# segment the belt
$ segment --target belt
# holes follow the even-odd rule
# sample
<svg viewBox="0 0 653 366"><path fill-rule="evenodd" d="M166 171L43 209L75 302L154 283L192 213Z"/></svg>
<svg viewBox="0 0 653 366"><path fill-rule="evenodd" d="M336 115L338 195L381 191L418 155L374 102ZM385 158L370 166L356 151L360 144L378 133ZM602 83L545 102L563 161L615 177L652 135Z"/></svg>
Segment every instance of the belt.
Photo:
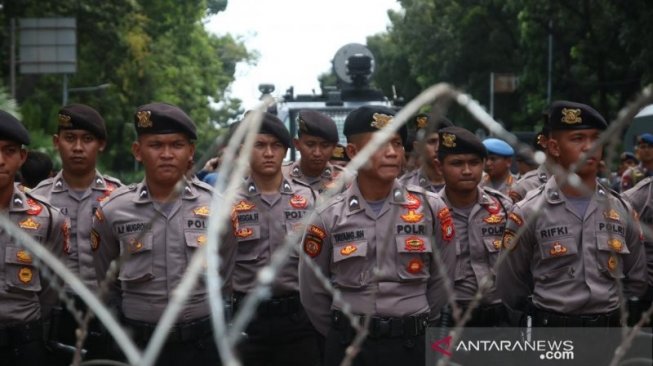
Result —
<svg viewBox="0 0 653 366"><path fill-rule="evenodd" d="M0 347L7 347L11 345L24 344L43 339L43 326L41 320L27 322L29 323L18 324L5 328L0 328Z"/></svg>
<svg viewBox="0 0 653 366"><path fill-rule="evenodd" d="M469 327L480 326L498 326L500 322L506 320L506 310L502 302L497 304L481 304L475 308L472 312L470 320L465 325ZM463 313L467 311L469 303L458 303Z"/></svg>
<svg viewBox="0 0 653 366"><path fill-rule="evenodd" d="M260 302L257 308L257 315L262 316L283 316L297 313L303 308L301 304L300 298L298 293L293 293L289 295L276 297ZM234 293L234 310L237 312L246 294L242 293Z"/></svg>
<svg viewBox="0 0 653 366"><path fill-rule="evenodd" d="M619 309L608 313L598 314L568 315L543 310L532 306L529 313L533 318L533 326L548 327L621 327L621 315Z"/></svg>
<svg viewBox="0 0 653 366"><path fill-rule="evenodd" d="M374 338L413 337L425 334L425 330L428 326L428 314L421 314L416 316L396 317L371 317L369 324L369 337ZM350 319L339 310L333 310L331 318L333 327L337 330L353 330ZM363 324L364 316L357 316L360 324Z"/></svg>
<svg viewBox="0 0 653 366"><path fill-rule="evenodd" d="M189 322L174 325L170 330L166 339L166 343L178 343L191 341L206 338L206 335L212 333L212 325L209 316L201 319ZM156 323L151 323L133 320L124 318L124 323L132 330L133 338L138 341L139 340L147 342L152 336L157 325Z"/></svg>

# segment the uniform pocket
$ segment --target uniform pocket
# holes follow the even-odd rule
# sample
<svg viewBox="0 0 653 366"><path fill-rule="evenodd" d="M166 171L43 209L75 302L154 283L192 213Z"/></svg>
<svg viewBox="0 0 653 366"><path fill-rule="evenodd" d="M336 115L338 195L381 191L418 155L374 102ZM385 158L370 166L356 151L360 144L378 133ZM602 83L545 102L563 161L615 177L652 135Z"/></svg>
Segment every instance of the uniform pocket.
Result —
<svg viewBox="0 0 653 366"><path fill-rule="evenodd" d="M332 269L333 281L341 287L354 288L360 288L367 284L369 279L366 275L366 259L368 248L368 241L354 241L347 243L340 243L334 244L332 257L333 262Z"/></svg>
<svg viewBox="0 0 653 366"><path fill-rule="evenodd" d="M610 278L624 278L623 270L622 255L631 253L623 237L616 235L597 235L597 256L599 268L599 271Z"/></svg>
<svg viewBox="0 0 653 366"><path fill-rule="evenodd" d="M265 246L260 243L260 225L251 225L249 226L240 226L238 230L235 233L238 241L236 259L238 261L250 261L259 259L262 253L265 249Z"/></svg>
<svg viewBox="0 0 653 366"><path fill-rule="evenodd" d="M502 244L502 237L487 237L482 239L487 252L489 268L492 273L495 274L494 267L499 256Z"/></svg>
<svg viewBox="0 0 653 366"><path fill-rule="evenodd" d="M153 278L153 255L152 251L153 245L153 233L138 233L133 235L127 235L120 238L121 254L127 253L126 259L121 268L118 279L126 282L139 282L149 280Z"/></svg>
<svg viewBox="0 0 653 366"><path fill-rule="evenodd" d="M33 264L33 257L27 250L15 247L7 246L5 253L5 280L10 291L16 290L23 291L37 292L41 290L40 276L38 270Z"/></svg>
<svg viewBox="0 0 653 366"><path fill-rule="evenodd" d="M428 278L430 274L430 260L432 253L432 245L430 239L424 236L410 235L406 236L396 236L397 262L397 272L401 280L408 281L422 280Z"/></svg>

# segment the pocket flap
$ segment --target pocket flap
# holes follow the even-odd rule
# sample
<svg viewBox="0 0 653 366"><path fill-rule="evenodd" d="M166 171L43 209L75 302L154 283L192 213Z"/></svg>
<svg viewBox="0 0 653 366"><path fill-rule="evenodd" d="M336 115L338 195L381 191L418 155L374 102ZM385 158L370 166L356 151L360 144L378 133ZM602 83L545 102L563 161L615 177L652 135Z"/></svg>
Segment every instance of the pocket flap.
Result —
<svg viewBox="0 0 653 366"><path fill-rule="evenodd" d="M359 257L365 257L367 253L367 249L368 245L367 241L353 241L355 242L338 244L334 245L333 252L333 262L336 263L347 259Z"/></svg>
<svg viewBox="0 0 653 366"><path fill-rule="evenodd" d="M423 236L411 235L396 236L396 245L398 253L431 253L432 249L431 240L427 237Z"/></svg>

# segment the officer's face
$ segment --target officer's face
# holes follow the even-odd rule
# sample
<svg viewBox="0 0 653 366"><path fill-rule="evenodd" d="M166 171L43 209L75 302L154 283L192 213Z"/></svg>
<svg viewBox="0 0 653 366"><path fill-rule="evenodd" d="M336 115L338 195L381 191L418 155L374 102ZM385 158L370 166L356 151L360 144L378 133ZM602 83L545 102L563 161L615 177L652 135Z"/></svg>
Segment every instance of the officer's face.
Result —
<svg viewBox="0 0 653 366"><path fill-rule="evenodd" d="M470 192L476 189L481 180L484 164L484 160L478 154L452 154L445 156L441 163L441 167L447 190L458 192Z"/></svg>
<svg viewBox="0 0 653 366"><path fill-rule="evenodd" d="M581 158L582 155L587 154L594 143L599 139L601 130L596 129L589 129L585 130L571 130L555 131L548 144L552 154L563 168L568 169ZM602 156L602 150L599 148L587 159L585 163L575 171L579 176L584 177L597 174Z"/></svg>
<svg viewBox="0 0 653 366"><path fill-rule="evenodd" d="M319 137L304 134L294 141L295 146L301 155L301 161L302 167L311 171L321 172L324 169L332 154L336 144Z"/></svg>
<svg viewBox="0 0 653 366"><path fill-rule="evenodd" d="M17 172L25 161L27 156L27 153L25 149L21 148L21 145L13 141L4 140L0 140L0 191L4 191L9 189L13 189L14 178Z"/></svg>
<svg viewBox="0 0 653 366"><path fill-rule="evenodd" d="M653 145L649 144L645 142L641 142L636 145L636 150L638 158L643 162L648 162L653 161Z"/></svg>
<svg viewBox="0 0 653 366"><path fill-rule="evenodd" d="M254 143L250 160L250 168L253 174L263 176L274 176L280 173L282 162L286 154L287 149L275 136L268 134L258 134Z"/></svg>
<svg viewBox="0 0 653 366"><path fill-rule="evenodd" d="M379 180L385 182L391 182L401 174L401 168L405 153L401 138L399 134L395 134L387 143L379 148L371 157L368 162L359 171L359 175L364 175L372 179ZM349 157L353 159L373 137L373 133L363 133L355 136L347 146L347 152Z"/></svg>
<svg viewBox="0 0 653 366"><path fill-rule="evenodd" d="M485 170L492 180L501 179L506 176L509 172L510 167L512 163L512 159L503 157L496 155L489 155L485 163Z"/></svg>
<svg viewBox="0 0 653 366"><path fill-rule="evenodd" d="M85 173L95 170L96 163L98 155L105 147L105 141L99 139L88 131L82 130L61 130L60 133L53 136L53 144L59 153L62 161L63 170L67 172L76 173Z"/></svg>
<svg viewBox="0 0 653 366"><path fill-rule="evenodd" d="M439 136L437 132L431 134L422 142L418 141L414 143L414 147L423 158L423 163L427 164L433 168L436 168L437 153L439 146Z"/></svg>
<svg viewBox="0 0 653 366"><path fill-rule="evenodd" d="M132 151L136 159L144 165L146 178L150 182L165 186L173 186L183 177L186 172L195 150L195 146L184 133L173 133L171 134L147 134L140 136L136 142L132 145Z"/></svg>

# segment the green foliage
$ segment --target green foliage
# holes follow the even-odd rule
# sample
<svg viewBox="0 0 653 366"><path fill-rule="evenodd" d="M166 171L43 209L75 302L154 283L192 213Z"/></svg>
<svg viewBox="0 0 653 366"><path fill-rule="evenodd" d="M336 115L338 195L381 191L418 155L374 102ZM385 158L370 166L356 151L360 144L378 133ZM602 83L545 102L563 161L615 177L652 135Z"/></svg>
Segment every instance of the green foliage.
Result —
<svg viewBox="0 0 653 366"><path fill-rule="evenodd" d="M615 117L618 108L622 106L644 86L653 81L653 49L649 47L645 36L653 31L653 2L592 0L400 0L403 10L389 13L392 25L387 33L368 37L368 45L377 58L377 71L374 81L390 96L393 84L401 96L410 100L426 87L439 82L447 82L469 93L483 104L489 107L489 89L490 73L513 73L519 77L520 83L517 92L508 94L495 94L495 116L513 130L531 130L547 103L547 66L549 33L553 36L553 48L552 99L572 99L592 104L609 118ZM462 114L457 123L469 123Z"/></svg>
<svg viewBox="0 0 653 366"><path fill-rule="evenodd" d="M70 92L69 102L86 103L96 108L105 118L109 135L107 148L100 162L101 168L114 175L127 177L136 176L130 146L135 136L133 125L133 112L137 106L154 101L173 103L186 111L196 123L200 132L200 144L209 145L217 133L216 128L241 113L239 100L227 98L226 90L233 80L236 64L250 59L251 55L240 41L228 35L220 37L210 34L204 29L202 21L205 16L225 10L227 0L137 0L113 2L100 2L84 0L36 1L7 2L0 18L6 26L9 18L66 16L77 18L78 52L77 73L69 76L69 88L92 86L109 83L110 88L91 92ZM20 75L18 79L18 95L24 122L31 131L43 131L47 135L56 131L56 116L62 102L62 75ZM0 34L2 44L8 43L8 35L4 29ZM8 59L8 47L0 50L3 59Z"/></svg>

